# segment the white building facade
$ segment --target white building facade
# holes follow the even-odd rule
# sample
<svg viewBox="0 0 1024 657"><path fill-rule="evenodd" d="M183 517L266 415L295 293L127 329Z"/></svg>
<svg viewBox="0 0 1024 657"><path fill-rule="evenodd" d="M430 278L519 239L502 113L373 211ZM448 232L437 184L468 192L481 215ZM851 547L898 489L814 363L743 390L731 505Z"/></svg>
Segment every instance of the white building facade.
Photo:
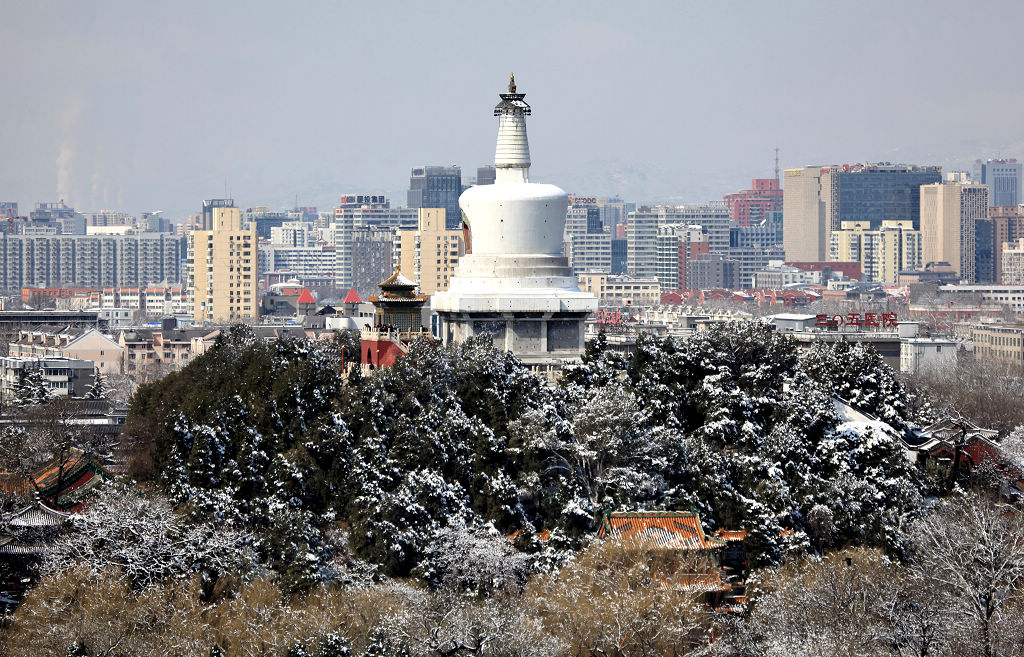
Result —
<svg viewBox="0 0 1024 657"><path fill-rule="evenodd" d="M458 202L470 231L466 254L460 261L447 291L436 293L431 302L435 314L434 334L446 344L462 341L476 335L488 335L498 347L513 353L536 370L553 370L581 356L584 343L584 321L597 307L597 298L580 290L577 279L562 251L568 195L556 185L529 183L530 156L524 117L532 113L522 94L516 93L514 79L493 112L500 118L495 159L496 183L471 187L462 194Z"/></svg>

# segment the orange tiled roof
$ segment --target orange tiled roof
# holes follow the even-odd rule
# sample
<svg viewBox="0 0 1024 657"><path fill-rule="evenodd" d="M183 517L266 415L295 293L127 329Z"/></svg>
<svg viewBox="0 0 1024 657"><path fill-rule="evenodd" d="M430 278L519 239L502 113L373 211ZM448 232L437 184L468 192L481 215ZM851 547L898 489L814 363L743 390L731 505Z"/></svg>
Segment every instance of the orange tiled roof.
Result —
<svg viewBox="0 0 1024 657"><path fill-rule="evenodd" d="M729 542L739 542L745 540L747 534L746 530L727 530L721 529L715 532L714 537Z"/></svg>
<svg viewBox="0 0 1024 657"><path fill-rule="evenodd" d="M551 535L550 530L544 529L540 531L535 533L535 535L541 542L545 542L549 540ZM515 542L522 530L517 530L506 537L510 542Z"/></svg>
<svg viewBox="0 0 1024 657"><path fill-rule="evenodd" d="M47 493L60 482L66 489L74 485L83 471L91 467L99 471L105 476L109 477L110 473L89 454L77 448L72 448L68 453L63 461L59 458L53 460L33 475L36 489Z"/></svg>
<svg viewBox="0 0 1024 657"><path fill-rule="evenodd" d="M708 550L718 548L725 544L726 540L705 536L698 514L682 512L614 512L604 518L598 537L613 537L630 542L640 547L683 550Z"/></svg>

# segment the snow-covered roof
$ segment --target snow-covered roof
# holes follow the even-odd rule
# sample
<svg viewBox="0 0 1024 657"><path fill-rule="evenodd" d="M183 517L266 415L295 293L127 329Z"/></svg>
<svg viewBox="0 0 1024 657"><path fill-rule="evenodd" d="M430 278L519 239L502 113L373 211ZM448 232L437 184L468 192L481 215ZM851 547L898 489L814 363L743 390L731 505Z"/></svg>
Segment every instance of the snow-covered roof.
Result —
<svg viewBox="0 0 1024 657"><path fill-rule="evenodd" d="M787 321L808 321L816 319L817 315L811 314L781 313L779 314L773 315L766 317L769 319L775 319Z"/></svg>
<svg viewBox="0 0 1024 657"><path fill-rule="evenodd" d="M396 266L395 271L390 277L378 284L380 288L393 287L406 287L415 288L417 284L403 275L400 270L400 266Z"/></svg>
<svg viewBox="0 0 1024 657"><path fill-rule="evenodd" d="M39 502L22 510L14 514L9 523L10 526L26 528L31 527L36 527L57 526L63 524L68 519L68 514L59 512L49 508Z"/></svg>

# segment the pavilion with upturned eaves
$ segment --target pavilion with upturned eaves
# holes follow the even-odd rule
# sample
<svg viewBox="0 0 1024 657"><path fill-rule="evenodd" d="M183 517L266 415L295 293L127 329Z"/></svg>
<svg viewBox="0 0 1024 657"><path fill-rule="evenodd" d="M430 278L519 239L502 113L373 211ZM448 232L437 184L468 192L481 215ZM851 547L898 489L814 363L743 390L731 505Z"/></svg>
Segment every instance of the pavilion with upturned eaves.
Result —
<svg viewBox="0 0 1024 657"><path fill-rule="evenodd" d="M417 284L401 273L400 266L396 266L395 271L390 277L378 284L381 290L380 294L372 295L368 298L375 308L373 324L363 329L361 336L361 358L364 367L391 367L397 358L408 352L409 345L415 340L430 335L422 328L422 311L430 297L416 293Z"/></svg>

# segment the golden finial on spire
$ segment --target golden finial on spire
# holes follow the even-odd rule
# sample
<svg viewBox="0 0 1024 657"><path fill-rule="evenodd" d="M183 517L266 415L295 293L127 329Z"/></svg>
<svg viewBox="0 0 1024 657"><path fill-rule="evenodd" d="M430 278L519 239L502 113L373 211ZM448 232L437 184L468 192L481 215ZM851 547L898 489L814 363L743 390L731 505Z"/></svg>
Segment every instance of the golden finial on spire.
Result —
<svg viewBox="0 0 1024 657"><path fill-rule="evenodd" d="M513 93L512 94L516 93L516 86L514 77L514 73L513 72L510 76L509 87L509 93Z"/></svg>

